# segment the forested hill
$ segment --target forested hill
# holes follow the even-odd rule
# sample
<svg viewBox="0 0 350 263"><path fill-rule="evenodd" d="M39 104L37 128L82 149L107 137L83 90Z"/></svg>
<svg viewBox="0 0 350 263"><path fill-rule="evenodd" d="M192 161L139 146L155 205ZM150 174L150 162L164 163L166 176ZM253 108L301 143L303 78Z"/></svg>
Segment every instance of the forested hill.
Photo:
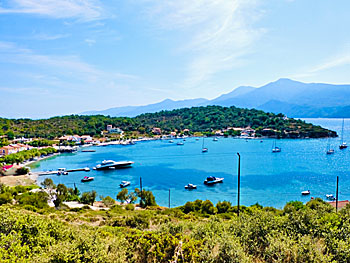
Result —
<svg viewBox="0 0 350 263"><path fill-rule="evenodd" d="M156 113L143 114L133 118L123 117L112 117L99 115L89 116L74 115L37 120L23 119L8 119L0 118L0 135L6 135L10 138L14 136L37 137L53 139L66 134L79 134L100 135L102 131L106 129L106 125L111 124L115 127L119 127L126 132L138 132L141 134L150 134L154 127L161 128L164 133L188 129L192 132L211 132L217 130L225 129L229 127L237 127L244 128L248 126L255 130L257 135L276 135L283 138L302 138L306 137L315 138L331 136L337 136L335 132L305 122L301 120L291 119L286 118L281 114L267 113L259 110L251 109L245 109L233 107L209 106L205 107L198 107L186 108L169 111L163 111Z"/></svg>

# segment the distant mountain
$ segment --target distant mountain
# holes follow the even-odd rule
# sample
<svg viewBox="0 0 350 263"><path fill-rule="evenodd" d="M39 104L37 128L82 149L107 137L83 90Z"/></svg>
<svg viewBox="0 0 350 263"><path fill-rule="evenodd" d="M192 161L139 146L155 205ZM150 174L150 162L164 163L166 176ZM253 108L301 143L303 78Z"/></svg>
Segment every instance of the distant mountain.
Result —
<svg viewBox="0 0 350 263"><path fill-rule="evenodd" d="M175 109L192 107L200 105L205 104L208 100L200 98L198 99L193 99L176 101L169 99L167 99L158 103L141 106L132 106L120 107L112 108L100 111L88 111L81 114L85 115L100 115L113 116L134 117L143 113L151 113L158 112L164 110L171 110Z"/></svg>
<svg viewBox="0 0 350 263"><path fill-rule="evenodd" d="M163 110L170 110L188 107L213 105L224 106L228 107L233 106L247 108L254 108L275 113L283 113L290 117L350 117L350 85L336 85L320 83L305 83L292 80L286 78L282 78L258 88L247 86L242 86L235 89L231 92L220 96L212 100L199 99L176 101L168 99L158 103L142 106L133 106L113 108L101 111L91 111L82 113L86 115L94 115L98 114L114 116L124 116L133 117L143 113L152 113Z"/></svg>
<svg viewBox="0 0 350 263"><path fill-rule="evenodd" d="M350 111L345 111L350 108L350 85L335 85L319 83L304 83L288 79L280 79L258 88L253 88L248 92L222 100L214 99L208 103L223 106L229 106L233 105L238 107L255 108L275 113L283 113L291 117L350 117Z"/></svg>

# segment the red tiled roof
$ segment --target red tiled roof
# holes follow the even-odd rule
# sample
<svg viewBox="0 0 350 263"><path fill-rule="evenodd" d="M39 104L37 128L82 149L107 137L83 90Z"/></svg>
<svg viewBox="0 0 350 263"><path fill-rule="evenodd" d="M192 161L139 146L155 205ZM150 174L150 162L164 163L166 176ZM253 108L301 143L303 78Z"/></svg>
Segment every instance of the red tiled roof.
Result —
<svg viewBox="0 0 350 263"><path fill-rule="evenodd" d="M344 200L342 201L338 201L338 209L342 209L343 208L349 203L349 200ZM328 203L334 207L336 207L336 201L333 201Z"/></svg>

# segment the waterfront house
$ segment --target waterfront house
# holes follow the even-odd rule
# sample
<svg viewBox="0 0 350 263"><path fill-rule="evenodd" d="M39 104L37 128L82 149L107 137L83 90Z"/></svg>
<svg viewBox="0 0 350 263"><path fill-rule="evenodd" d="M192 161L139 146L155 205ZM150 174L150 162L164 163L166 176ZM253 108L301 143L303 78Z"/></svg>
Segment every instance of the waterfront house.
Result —
<svg viewBox="0 0 350 263"><path fill-rule="evenodd" d="M1 147L0 150L0 155L7 155L17 153L21 151L28 150L33 147L23 144L9 144L11 145Z"/></svg>
<svg viewBox="0 0 350 263"><path fill-rule="evenodd" d="M152 129L152 133L158 135L160 135L162 132L160 128L156 127L155 127Z"/></svg>
<svg viewBox="0 0 350 263"><path fill-rule="evenodd" d="M107 125L107 131L108 133L112 133L123 134L123 132L120 128L114 127L111 125Z"/></svg>

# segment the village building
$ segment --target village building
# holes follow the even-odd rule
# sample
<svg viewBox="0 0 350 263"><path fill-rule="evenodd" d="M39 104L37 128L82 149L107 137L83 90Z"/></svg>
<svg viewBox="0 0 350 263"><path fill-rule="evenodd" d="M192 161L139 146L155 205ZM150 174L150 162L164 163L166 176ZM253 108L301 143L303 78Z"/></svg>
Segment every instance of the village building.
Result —
<svg viewBox="0 0 350 263"><path fill-rule="evenodd" d="M20 151L29 150L34 147L28 145L22 144L9 144L11 145L1 147L0 150L0 157L1 155L3 156L20 152Z"/></svg>
<svg viewBox="0 0 350 263"><path fill-rule="evenodd" d="M107 125L107 126L106 128L108 133L112 133L123 134L123 132L120 128L114 127L111 125Z"/></svg>
<svg viewBox="0 0 350 263"><path fill-rule="evenodd" d="M152 129L152 133L158 135L160 135L162 132L160 128L155 127Z"/></svg>

